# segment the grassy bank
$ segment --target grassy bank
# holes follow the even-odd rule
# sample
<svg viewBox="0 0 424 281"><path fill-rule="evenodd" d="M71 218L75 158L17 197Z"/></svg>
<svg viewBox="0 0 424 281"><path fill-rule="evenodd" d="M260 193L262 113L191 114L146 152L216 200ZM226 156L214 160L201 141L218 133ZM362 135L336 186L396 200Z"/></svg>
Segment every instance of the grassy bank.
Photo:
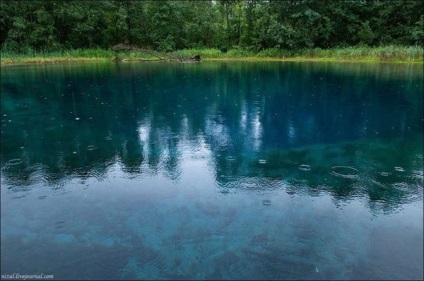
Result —
<svg viewBox="0 0 424 281"><path fill-rule="evenodd" d="M166 54L156 54L165 59L174 58L188 58L198 54L205 60L247 60L292 61L352 61L385 62L408 62L423 63L423 47L413 46L409 47L395 46L387 46L385 47L357 47L326 49L287 50L273 49L268 49L260 51L252 51L241 49L233 49L223 52L217 49L193 49L181 50ZM6 52L2 52L1 57L1 65L33 63L77 62L91 61L94 62L103 62L117 60L158 60L158 57L152 54L131 51L127 51L116 53L110 50L96 49L80 49L58 52L33 52L25 54L17 54Z"/></svg>
<svg viewBox="0 0 424 281"><path fill-rule="evenodd" d="M105 62L115 60L153 60L158 59L152 55L141 53L128 51L116 53L112 50L96 49L79 49L75 50L71 50L52 52L32 52L24 54L19 54L7 52L1 52L1 64L4 65L22 64L33 63L49 63L72 62Z"/></svg>
<svg viewBox="0 0 424 281"><path fill-rule="evenodd" d="M233 49L223 53L216 49L199 49L181 50L174 53L189 57L195 54L200 54L203 58L212 60L221 59L276 60L289 60L300 61L304 60L319 61L360 61L383 62L387 61L392 62L423 62L424 51L423 47L412 46L412 47L388 46L375 48L367 47L353 47L345 48L323 49L288 50L272 49L268 49L256 52L240 49Z"/></svg>

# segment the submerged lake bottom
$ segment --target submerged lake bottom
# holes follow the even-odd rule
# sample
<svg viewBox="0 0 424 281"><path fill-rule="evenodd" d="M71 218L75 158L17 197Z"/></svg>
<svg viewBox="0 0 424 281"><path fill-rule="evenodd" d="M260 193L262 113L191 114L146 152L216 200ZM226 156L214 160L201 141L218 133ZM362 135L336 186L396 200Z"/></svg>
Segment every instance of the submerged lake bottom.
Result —
<svg viewBox="0 0 424 281"><path fill-rule="evenodd" d="M2 69L1 246L1 274L53 275L55 279L93 279L97 280L140 279L216 280L221 279L282 280L423 279L423 126L422 70L412 65L384 65L317 63L214 63L194 64L135 63L34 66L18 66Z"/></svg>

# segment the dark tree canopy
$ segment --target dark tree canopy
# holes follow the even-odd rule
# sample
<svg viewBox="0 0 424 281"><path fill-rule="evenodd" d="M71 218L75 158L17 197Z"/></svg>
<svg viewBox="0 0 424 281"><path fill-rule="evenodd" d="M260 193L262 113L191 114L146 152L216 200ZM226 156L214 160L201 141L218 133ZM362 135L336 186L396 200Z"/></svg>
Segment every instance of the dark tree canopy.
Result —
<svg viewBox="0 0 424 281"><path fill-rule="evenodd" d="M237 47L255 50L270 48L293 49L342 47L358 45L376 46L393 44L400 45L422 45L424 41L424 0L347 0L343 1L321 0L297 0L277 1L243 0L189 1L133 1L127 0L109 1L39 1L5 0L0 3L0 41L2 50L15 52L44 51L84 48L108 48L119 43L134 44L143 48L149 48L166 51L188 48L216 48L225 49Z"/></svg>

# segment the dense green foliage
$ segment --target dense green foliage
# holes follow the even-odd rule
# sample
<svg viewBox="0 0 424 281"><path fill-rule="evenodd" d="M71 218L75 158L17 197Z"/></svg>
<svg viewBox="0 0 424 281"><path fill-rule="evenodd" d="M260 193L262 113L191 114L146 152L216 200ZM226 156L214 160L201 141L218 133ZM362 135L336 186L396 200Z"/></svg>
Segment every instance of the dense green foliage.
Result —
<svg viewBox="0 0 424 281"><path fill-rule="evenodd" d="M51 51L93 48L108 48L119 43L135 44L141 47L167 51L172 51L190 48L216 48L223 50L238 48L257 51L270 48L292 50L316 48L322 49L353 46L414 45L422 45L424 41L424 5L422 0L349 0L344 1L316 0L261 1L257 0L176 1L18 1L2 1L0 5L1 14L0 25L1 36L0 40L2 51L28 54L35 51Z"/></svg>

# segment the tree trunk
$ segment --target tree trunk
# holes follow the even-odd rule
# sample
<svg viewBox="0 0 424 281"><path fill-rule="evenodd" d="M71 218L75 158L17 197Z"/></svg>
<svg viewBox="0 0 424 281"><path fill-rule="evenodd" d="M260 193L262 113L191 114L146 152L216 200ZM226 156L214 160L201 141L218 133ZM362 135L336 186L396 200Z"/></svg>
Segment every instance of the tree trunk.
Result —
<svg viewBox="0 0 424 281"><path fill-rule="evenodd" d="M230 45L230 38L229 21L229 17L228 2L225 3L226 11L226 23L227 27L226 25L227 37L227 44L229 48Z"/></svg>

